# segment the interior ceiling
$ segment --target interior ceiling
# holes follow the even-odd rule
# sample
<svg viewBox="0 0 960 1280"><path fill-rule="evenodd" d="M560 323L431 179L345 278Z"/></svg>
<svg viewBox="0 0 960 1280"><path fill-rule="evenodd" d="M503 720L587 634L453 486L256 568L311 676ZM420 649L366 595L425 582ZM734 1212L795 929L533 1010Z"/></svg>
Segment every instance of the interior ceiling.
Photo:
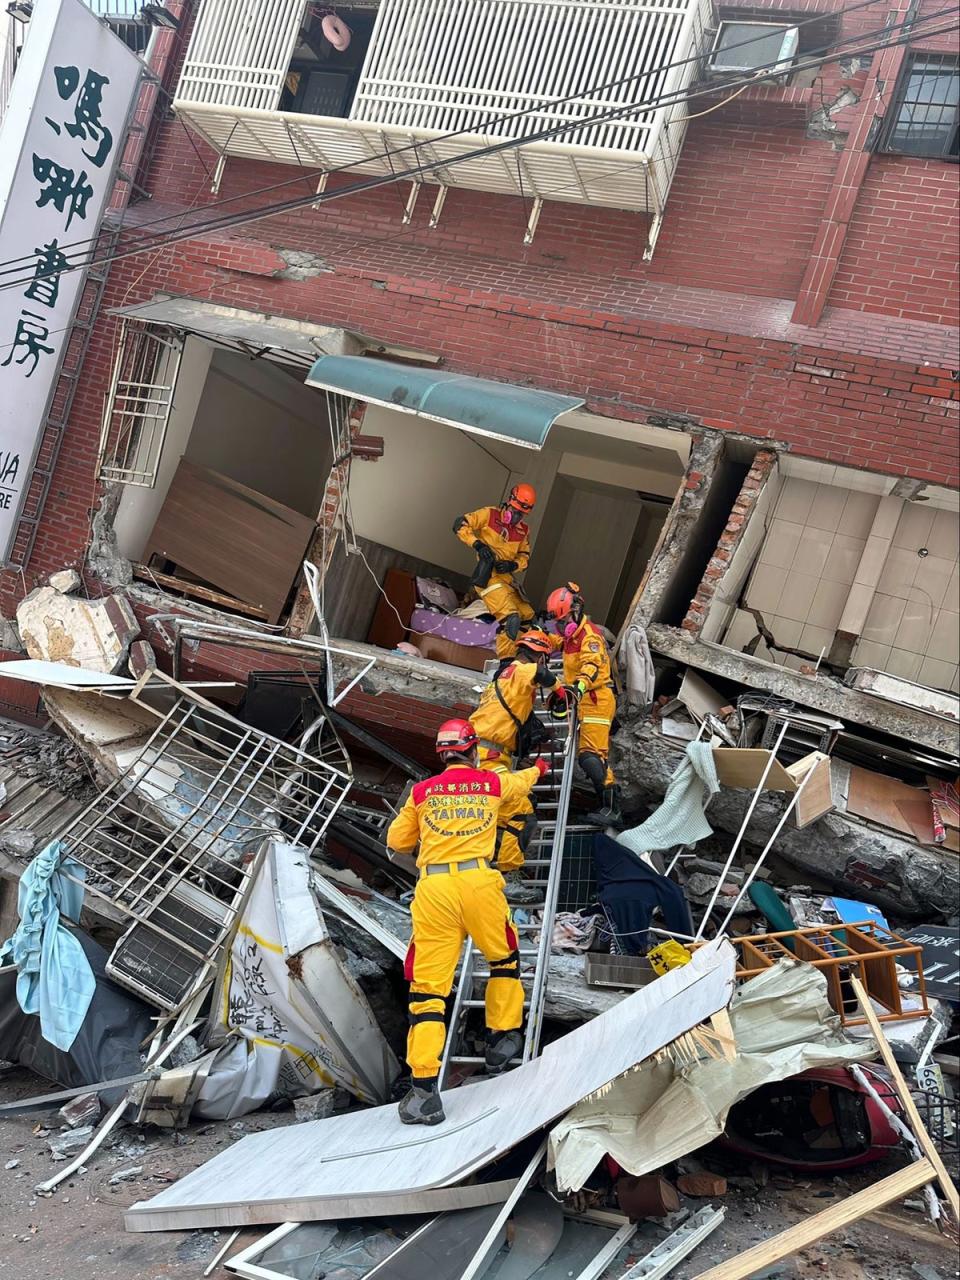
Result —
<svg viewBox="0 0 960 1280"><path fill-rule="evenodd" d="M649 442L650 433L661 430L577 412L566 416L551 427L543 452L568 453L681 478L685 468L685 455L689 446L687 438L678 433L677 448L669 448ZM481 440L470 433L464 433L480 448L495 458L511 471L524 471L530 464L532 451L507 442L485 437ZM572 425L575 418L582 425Z"/></svg>

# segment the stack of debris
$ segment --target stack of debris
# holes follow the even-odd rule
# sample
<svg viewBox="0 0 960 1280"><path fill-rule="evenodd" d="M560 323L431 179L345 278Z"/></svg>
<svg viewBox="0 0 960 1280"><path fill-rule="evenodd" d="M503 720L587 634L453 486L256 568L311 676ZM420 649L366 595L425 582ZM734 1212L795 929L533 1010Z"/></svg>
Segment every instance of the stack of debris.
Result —
<svg viewBox="0 0 960 1280"><path fill-rule="evenodd" d="M544 900L514 913L533 1032L514 1071L445 1092L446 1125L413 1143L396 1115L407 1020L404 976L415 869L387 852L384 833L408 786L427 771L342 713L328 642L294 641L301 672L252 674L245 689L191 685L160 672L122 595L86 602L65 582L30 595L17 616L29 660L1 664L0 675L39 684L53 730L8 733L0 758L5 796L0 817L0 1057L27 1066L60 1089L5 1108L64 1106L47 1193L75 1174L122 1123L173 1131L286 1106L298 1120L251 1135L126 1213L129 1231L269 1225L269 1234L226 1260L237 1275L294 1275L280 1264L297 1257L312 1277L349 1265L430 1265L453 1280L560 1274L640 1280L667 1274L724 1222L724 1209L695 1202L725 1194L723 1170L760 1161L806 1174L844 1171L900 1151L911 1162L876 1185L779 1238L707 1275L735 1280L886 1202L923 1187L928 1215L942 1227L958 1216L945 1164L957 1155L956 1107L949 1078L960 996L950 894L957 877L941 870L960 828L954 783L932 773L926 787L879 788L837 755L842 723L743 695L727 698L687 671L677 693L620 741L618 769L635 800L660 801L620 831L595 832L577 823L572 754L562 743L537 858ZM449 1066L470 1060L476 997L468 952L448 1020L463 1055L445 1062L445 1084L470 1076ZM286 642L264 632L190 622L191 627L273 657ZM913 864L857 824L890 819L894 804Z"/></svg>

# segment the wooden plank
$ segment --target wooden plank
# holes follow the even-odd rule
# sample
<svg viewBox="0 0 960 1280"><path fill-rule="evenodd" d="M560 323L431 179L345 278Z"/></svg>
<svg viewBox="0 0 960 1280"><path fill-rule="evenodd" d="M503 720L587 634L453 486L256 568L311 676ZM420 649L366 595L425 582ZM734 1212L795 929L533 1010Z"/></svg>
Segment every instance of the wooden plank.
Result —
<svg viewBox="0 0 960 1280"><path fill-rule="evenodd" d="M694 1280L745 1280L774 1263L807 1247L830 1233L842 1229L870 1213L906 1196L934 1179L935 1171L931 1163L924 1158L815 1215L800 1222L767 1241L762 1242L745 1252L698 1275Z"/></svg>
<svg viewBox="0 0 960 1280"><path fill-rule="evenodd" d="M125 1223L129 1230L173 1230L200 1225L239 1226L261 1221L310 1220L336 1201L344 1213L356 1198L411 1194L460 1182L559 1117L580 1101L727 1005L734 988L734 950L724 939L700 948L689 963L669 972L614 1007L549 1045L541 1056L504 1075L443 1093L447 1122L432 1129L411 1129L400 1122L395 1104L342 1114L328 1119L249 1135L179 1181L126 1212Z"/></svg>
<svg viewBox="0 0 960 1280"><path fill-rule="evenodd" d="M315 521L223 475L181 460L144 552L147 563L155 555L170 560L189 573L232 596L263 610L272 623L278 620L315 529Z"/></svg>
<svg viewBox="0 0 960 1280"><path fill-rule="evenodd" d="M713 756L719 781L723 786L754 790L759 783L771 754L768 750L756 748L714 748ZM765 781L764 790L793 793L799 785L776 758Z"/></svg>
<svg viewBox="0 0 960 1280"><path fill-rule="evenodd" d="M892 1083L903 1107L908 1123L927 1159L933 1167L944 1195L951 1208L955 1222L960 1224L960 1195L947 1170L934 1143L924 1125L909 1089L882 1029L869 997L858 978L851 975L850 983L879 1048L881 1057L892 1077Z"/></svg>
<svg viewBox="0 0 960 1280"><path fill-rule="evenodd" d="M868 1215L866 1220L879 1226L886 1230L894 1232L922 1244L955 1252L956 1246L954 1242L941 1234L928 1223L924 1226L919 1222L908 1222L894 1214L878 1210Z"/></svg>
<svg viewBox="0 0 960 1280"><path fill-rule="evenodd" d="M899 809L898 802L903 800L908 806L919 797L926 797L929 807L929 796L925 790L912 787L898 780L854 765L850 772L850 781L847 802L847 812L899 832L912 838L915 833Z"/></svg>
<svg viewBox="0 0 960 1280"><path fill-rule="evenodd" d="M135 578L169 590L177 591L186 596L203 601L217 607L227 608L261 620L267 620L268 616L265 610L228 595L212 590L201 585L175 576L157 571L144 564L133 564L133 573Z"/></svg>
<svg viewBox="0 0 960 1280"><path fill-rule="evenodd" d="M815 752L788 767L787 771L795 780L799 786L808 770L812 768L812 775L804 787L798 800L795 816L796 828L801 829L833 810L834 804L832 789L831 764L829 756L819 752Z"/></svg>

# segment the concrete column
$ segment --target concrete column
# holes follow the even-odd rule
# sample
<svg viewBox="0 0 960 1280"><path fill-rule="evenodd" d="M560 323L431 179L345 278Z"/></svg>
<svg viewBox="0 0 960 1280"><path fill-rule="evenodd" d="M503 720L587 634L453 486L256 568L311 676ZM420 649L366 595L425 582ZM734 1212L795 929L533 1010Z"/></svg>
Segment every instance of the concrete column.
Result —
<svg viewBox="0 0 960 1280"><path fill-rule="evenodd" d="M892 495L881 499L857 569L853 583L830 650L829 660L840 665L849 664L850 658L864 626L891 546L893 536L902 512L904 500Z"/></svg>

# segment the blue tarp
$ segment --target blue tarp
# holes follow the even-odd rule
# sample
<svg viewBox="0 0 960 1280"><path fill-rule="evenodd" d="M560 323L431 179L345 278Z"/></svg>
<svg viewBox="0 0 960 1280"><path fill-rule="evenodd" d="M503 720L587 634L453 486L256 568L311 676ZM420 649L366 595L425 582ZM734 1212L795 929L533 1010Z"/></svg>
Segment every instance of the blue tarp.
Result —
<svg viewBox="0 0 960 1280"><path fill-rule="evenodd" d="M358 356L326 355L316 360L306 380L306 384L391 408L395 408L530 448L541 449L553 422L562 414L583 406L584 399L430 368L415 367Z"/></svg>
<svg viewBox="0 0 960 1280"><path fill-rule="evenodd" d="M61 842L54 841L32 860L21 876L18 893L18 910L21 922L14 934L0 948L0 966L11 962L17 969L16 996L24 1014L39 1014L42 1037L64 1052L71 1048L89 1007L95 988L94 974L79 942L61 923L61 915L78 922L83 898L83 886L66 878L65 872L81 881L86 877L83 866L63 855Z"/></svg>

